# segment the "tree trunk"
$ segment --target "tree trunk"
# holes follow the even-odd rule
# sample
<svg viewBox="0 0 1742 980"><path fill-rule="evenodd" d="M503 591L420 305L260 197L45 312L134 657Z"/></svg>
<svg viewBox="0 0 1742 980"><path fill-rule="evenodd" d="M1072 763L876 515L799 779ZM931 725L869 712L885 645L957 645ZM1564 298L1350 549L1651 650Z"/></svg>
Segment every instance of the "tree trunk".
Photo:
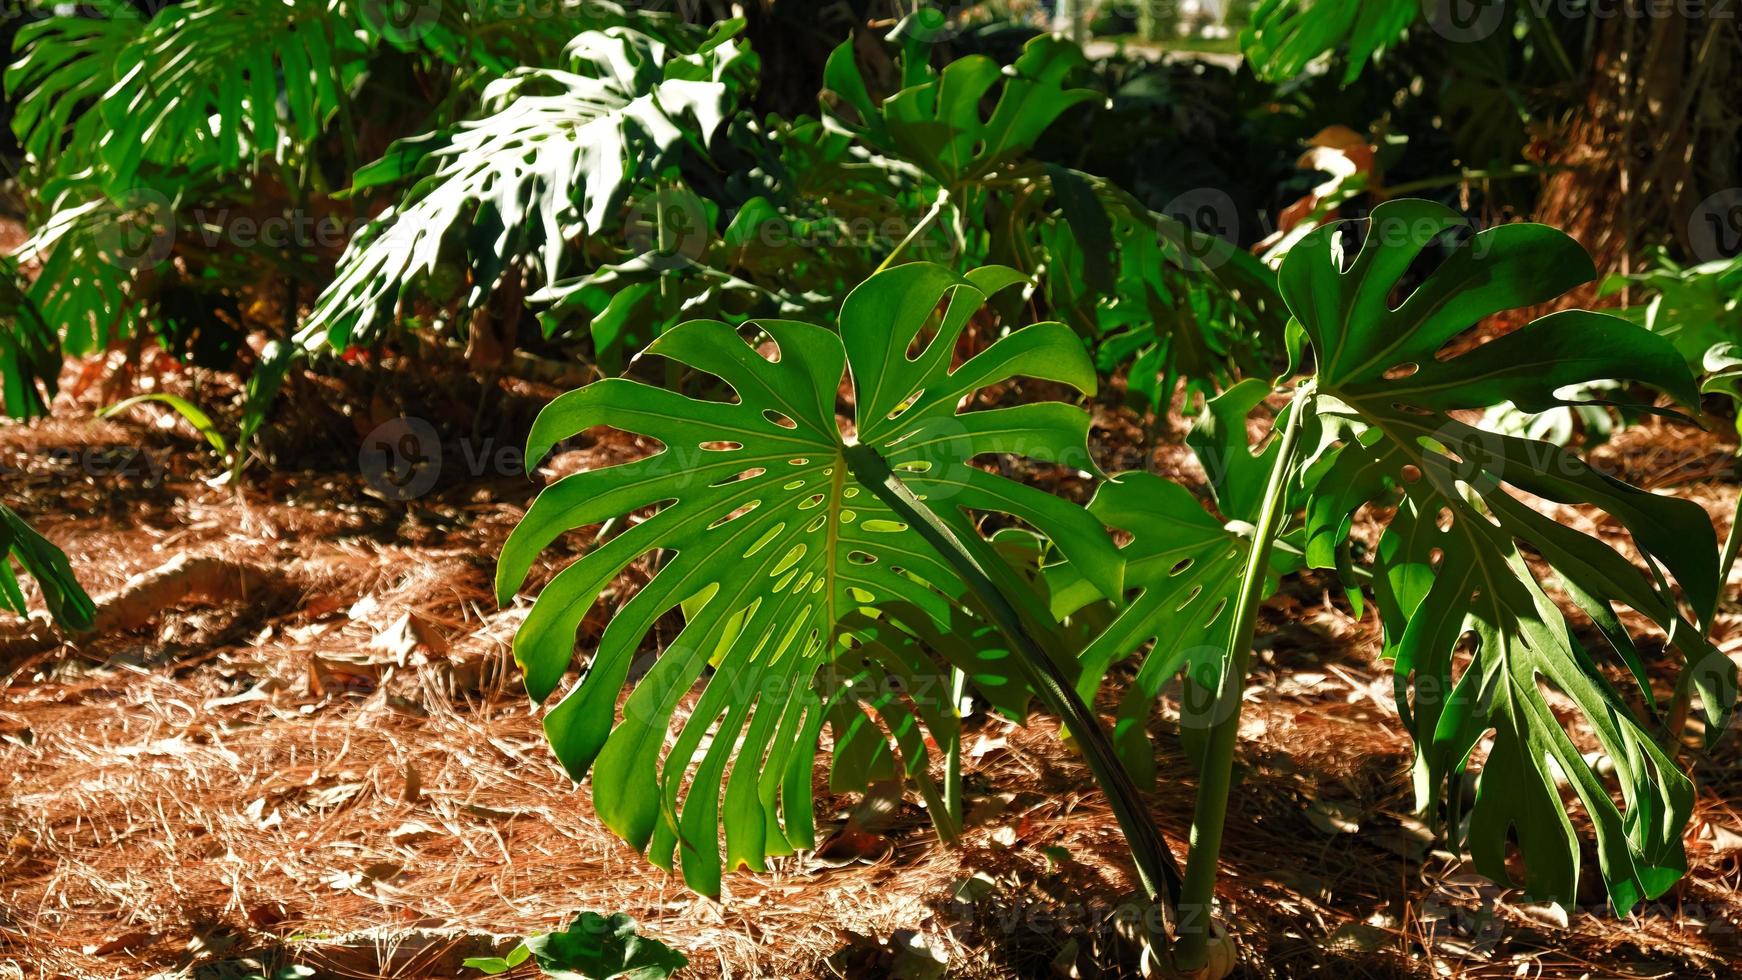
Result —
<svg viewBox="0 0 1742 980"><path fill-rule="evenodd" d="M1738 115L1720 94L1742 51L1735 20L1644 14L1639 0L1629 0L1625 14L1596 20L1586 81L1588 96L1549 142L1540 162L1563 169L1549 176L1538 209L1538 220L1565 229L1591 252L1601 275L1635 272L1643 246L1660 241L1680 246L1675 250L1697 261L1719 258L1699 239L1703 211L1722 206L1723 193L1736 185L1737 169L1733 151ZM1594 286L1563 297L1561 305L1587 305L1594 299Z"/></svg>

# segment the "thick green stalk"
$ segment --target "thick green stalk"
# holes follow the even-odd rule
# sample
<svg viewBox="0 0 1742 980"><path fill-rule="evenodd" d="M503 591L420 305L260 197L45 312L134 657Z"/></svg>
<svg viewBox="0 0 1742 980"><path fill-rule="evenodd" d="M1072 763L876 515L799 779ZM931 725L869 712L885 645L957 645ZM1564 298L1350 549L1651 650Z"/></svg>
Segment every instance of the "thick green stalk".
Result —
<svg viewBox="0 0 1742 980"><path fill-rule="evenodd" d="M996 585L974 553L938 515L907 488L873 447L855 444L846 447L843 455L849 468L883 502L904 519L944 557L989 610L997 626L1009 639L1035 693L1063 722L1078 743L1085 760L1107 798L1130 846L1140 883L1148 899L1174 921L1182 881L1177 862L1150 817L1135 783L1118 759L1108 732L1075 691L1073 684L1024 623L1016 604ZM1153 945L1165 950L1167 938L1163 922L1152 919L1146 923Z"/></svg>
<svg viewBox="0 0 1742 980"><path fill-rule="evenodd" d="M1696 676L1690 664L1685 664L1676 682L1670 711L1667 716L1663 747L1673 753L1680 752L1690 710ZM1742 548L1742 491L1736 497L1731 523L1723 546L1718 580L1721 588L1727 584L1739 552ZM1737 459L1738 468L1742 468L1742 456Z"/></svg>
<svg viewBox="0 0 1742 980"><path fill-rule="evenodd" d="M1742 548L1742 531L1738 525L1742 525L1742 492L1738 492L1731 525L1727 534L1722 554L1719 582L1721 587L1727 583L1738 553ZM1738 466L1742 469L1742 459L1738 459Z"/></svg>
<svg viewBox="0 0 1742 980"><path fill-rule="evenodd" d="M1246 676L1272 548L1284 516L1287 480L1294 466L1301 420L1308 406L1299 391L1283 424L1278 454L1270 475L1243 576L1241 598L1230 627L1230 644L1209 716L1212 722L1203 760L1179 911L1181 916L1173 963L1180 972L1188 974L1205 966L1212 934L1213 901Z"/></svg>

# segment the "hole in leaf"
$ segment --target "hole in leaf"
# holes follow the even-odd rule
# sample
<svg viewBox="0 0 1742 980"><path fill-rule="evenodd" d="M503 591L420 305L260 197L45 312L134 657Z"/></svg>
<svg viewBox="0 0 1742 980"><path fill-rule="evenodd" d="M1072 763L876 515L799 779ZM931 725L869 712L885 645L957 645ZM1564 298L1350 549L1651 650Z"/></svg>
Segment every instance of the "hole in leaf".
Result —
<svg viewBox="0 0 1742 980"><path fill-rule="evenodd" d="M875 564L877 560L875 556L865 552L856 550L848 552L848 561L853 564L860 565L868 565Z"/></svg>
<svg viewBox="0 0 1742 980"><path fill-rule="evenodd" d="M807 465L811 462L808 458L802 457L797 457L788 460L789 465L800 466Z"/></svg>
<svg viewBox="0 0 1742 980"><path fill-rule="evenodd" d="M1437 572L1440 568L1445 554L1444 550L1437 547L1431 550L1429 557L1429 565L1431 569Z"/></svg>
<svg viewBox="0 0 1742 980"><path fill-rule="evenodd" d="M743 558L750 558L759 552L779 536L786 526L785 522L779 522L771 528L765 531L763 535L744 552Z"/></svg>
<svg viewBox="0 0 1742 980"><path fill-rule="evenodd" d="M1383 374L1384 380L1401 380L1412 376L1420 370L1419 364L1412 362L1405 362L1394 366L1386 370Z"/></svg>
<svg viewBox="0 0 1742 980"><path fill-rule="evenodd" d="M743 449L743 444L734 441L722 440L701 442L698 447L704 451L714 452L735 451Z"/></svg>
<svg viewBox="0 0 1742 980"><path fill-rule="evenodd" d="M929 472L933 467L933 462L928 460L918 460L897 464L894 469L899 472L919 474Z"/></svg>
<svg viewBox="0 0 1742 980"><path fill-rule="evenodd" d="M757 478L767 473L766 469L761 467L753 467L711 484L710 487L723 487L734 483ZM805 481L800 481L801 485Z"/></svg>
<svg viewBox="0 0 1742 980"><path fill-rule="evenodd" d="M1194 558L1187 557L1182 559L1171 568L1169 574L1171 576L1177 576L1182 574L1194 564Z"/></svg>
<svg viewBox="0 0 1742 980"><path fill-rule="evenodd" d="M810 510L820 505L825 499L824 494L820 493L816 493L802 501L799 505L799 510Z"/></svg>
<svg viewBox="0 0 1742 980"><path fill-rule="evenodd" d="M1420 469L1413 464L1405 464L1401 469L1401 478L1406 483L1413 484L1418 482L1421 478L1422 474Z"/></svg>
<svg viewBox="0 0 1742 980"><path fill-rule="evenodd" d="M1203 587L1200 585L1192 588L1188 594L1175 608L1175 612L1179 612L1184 610L1188 606L1202 593Z"/></svg>
<svg viewBox="0 0 1742 980"><path fill-rule="evenodd" d="M1204 625L1207 627L1215 624L1221 614L1226 610L1229 605L1228 599L1224 598L1219 601L1210 614Z"/></svg>
<svg viewBox="0 0 1742 980"><path fill-rule="evenodd" d="M865 520L861 526L863 530L873 533L895 533L907 531L907 525L903 522L879 518Z"/></svg>
<svg viewBox="0 0 1742 980"><path fill-rule="evenodd" d="M777 342L757 325L755 321L748 321L738 329L738 334L742 340L761 357L771 363L779 363L781 359L781 351Z"/></svg>
<svg viewBox="0 0 1742 980"><path fill-rule="evenodd" d="M1449 532L1455 523L1454 516L1449 507L1441 507L1436 516L1435 523L1436 527L1442 532Z"/></svg>
<svg viewBox="0 0 1742 980"><path fill-rule="evenodd" d="M710 530L720 527L745 515L760 505L761 500L753 500L723 516L708 526Z"/></svg>
<svg viewBox="0 0 1742 980"><path fill-rule="evenodd" d="M923 396L925 389L921 388L910 394L889 413L887 418L894 421L908 410Z"/></svg>
<svg viewBox="0 0 1742 980"><path fill-rule="evenodd" d="M801 488L807 484L808 480L802 479L798 479L789 482L783 486L783 490L790 491Z"/></svg>
<svg viewBox="0 0 1742 980"><path fill-rule="evenodd" d="M789 550L769 573L771 577L778 576L790 569L803 558L809 548L805 543L801 542L794 545Z"/></svg>
<svg viewBox="0 0 1742 980"><path fill-rule="evenodd" d="M765 409L762 414L769 421L776 425L786 429L797 429L797 423L791 418L785 414L772 409Z"/></svg>
<svg viewBox="0 0 1742 980"><path fill-rule="evenodd" d="M911 339L906 350L906 359L911 362L919 359L926 351L937 336L942 324L945 304L941 303L933 311L922 326Z"/></svg>

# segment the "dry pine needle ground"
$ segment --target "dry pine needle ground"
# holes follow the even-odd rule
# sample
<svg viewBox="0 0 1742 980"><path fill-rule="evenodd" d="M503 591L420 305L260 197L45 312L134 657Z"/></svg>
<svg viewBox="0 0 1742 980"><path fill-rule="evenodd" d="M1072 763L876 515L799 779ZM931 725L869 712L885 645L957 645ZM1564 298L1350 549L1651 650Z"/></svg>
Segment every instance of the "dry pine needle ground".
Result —
<svg viewBox="0 0 1742 980"><path fill-rule="evenodd" d="M67 418L0 430L1 497L64 547L93 594L187 554L271 573L269 588L178 603L142 629L34 657L0 674L0 977L249 977L249 965L305 964L324 977L461 977L460 958L502 948L509 937L551 929L578 910L625 911L692 959L691 976L1014 976L1117 976L1129 966L1105 911L1129 890L1116 823L1049 718L1022 728L986 721L967 736L971 829L960 849L943 849L911 803L884 811L844 845L849 862L789 858L770 874L732 876L724 903L698 898L606 832L555 763L515 676L507 647L523 609L496 610L488 592L494 554L533 488L499 476L450 485L408 507L371 497L355 472L279 473L253 479L242 497L198 482L212 467L187 438L140 425ZM1243 976L1681 977L1733 975L1742 959L1742 814L1736 738L1696 763L1702 792L1689 840L1691 874L1662 901L1621 920L1604 911L1600 893L1569 913L1520 905L1445 851L1410 814L1409 758L1371 619L1357 623L1323 580L1304 580L1270 602L1249 701L1220 899L1240 938ZM1597 451L1598 462L1638 482L1672 480L1725 523L1735 486L1721 481L1727 446L1654 422ZM1195 776L1181 758L1165 705L1155 725L1162 763L1154 816L1182 854ZM606 440L554 465L565 470L636 452ZM1728 651L1742 646L1733 589L1717 637ZM856 801L820 797L822 827L838 828ZM1153 465L1191 480L1189 458L1163 447ZM1115 443L1130 417L1105 411L1097 425Z"/></svg>

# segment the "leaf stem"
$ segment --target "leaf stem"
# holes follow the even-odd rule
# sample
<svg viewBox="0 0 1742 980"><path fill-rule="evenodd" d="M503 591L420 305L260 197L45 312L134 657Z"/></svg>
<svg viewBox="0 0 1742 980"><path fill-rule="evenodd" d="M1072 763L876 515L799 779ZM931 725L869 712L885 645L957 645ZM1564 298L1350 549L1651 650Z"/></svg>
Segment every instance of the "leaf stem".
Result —
<svg viewBox="0 0 1742 980"><path fill-rule="evenodd" d="M884 271L913 243L938 216L950 198L949 191L941 188L937 197L930 209L885 258L874 271L873 275Z"/></svg>
<svg viewBox="0 0 1742 980"><path fill-rule="evenodd" d="M957 725L957 736L946 749L944 798L944 806L947 816L959 830L963 825L964 812L962 796L962 765L963 751L961 727L961 708L966 692L966 673L957 667L951 667L949 691L950 699L949 712L956 717Z"/></svg>
<svg viewBox="0 0 1742 980"><path fill-rule="evenodd" d="M1146 897L1162 910L1168 921L1176 921L1182 879L1178 864L1150 816L1135 783L1117 757L1110 736L1090 707L1078 696L1071 681L1025 625L1016 604L993 582L979 559L937 513L912 493L871 445L852 444L844 448L845 463L872 492L932 545L987 607L999 629L1008 637L1037 696L1060 718L1079 745L1087 765L1105 794L1125 835ZM1145 926L1152 944L1158 951L1167 949L1166 923L1147 916Z"/></svg>
<svg viewBox="0 0 1742 980"><path fill-rule="evenodd" d="M1721 588L1727 583L1739 551L1742 550L1742 531L1738 530L1742 522L1742 491L1739 491L1737 497L1731 524L1724 544L1718 581ZM1738 458L1738 466L1742 469L1742 458Z"/></svg>
<svg viewBox="0 0 1742 980"><path fill-rule="evenodd" d="M1187 975L1207 964L1212 927L1214 893L1245 684L1270 555L1283 518L1287 481L1295 463L1295 451L1310 388L1298 388L1281 431L1281 442L1269 479L1242 579L1242 593L1230 626L1230 644L1210 711L1211 728L1204 754L1180 903L1179 942L1174 950L1173 967Z"/></svg>

